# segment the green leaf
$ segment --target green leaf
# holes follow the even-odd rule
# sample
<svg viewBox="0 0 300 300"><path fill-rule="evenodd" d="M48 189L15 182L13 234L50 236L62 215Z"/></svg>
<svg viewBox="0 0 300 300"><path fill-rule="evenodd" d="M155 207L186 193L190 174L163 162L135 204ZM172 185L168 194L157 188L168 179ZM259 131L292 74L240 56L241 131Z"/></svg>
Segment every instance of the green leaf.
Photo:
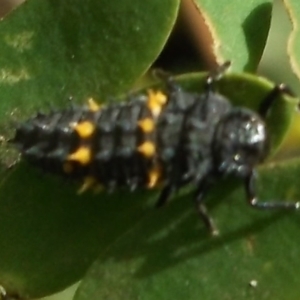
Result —
<svg viewBox="0 0 300 300"><path fill-rule="evenodd" d="M27 165L23 164L6 173L0 187L1 210L0 215L0 237L2 241L0 249L0 281L7 291L28 298L35 298L54 293L79 280L96 257L110 244L130 228L150 210L147 204L150 194L139 192L135 193L133 197L129 192L118 192L109 195L105 193L97 194L88 193L80 196L76 194L77 187L62 181L62 179L40 174Z"/></svg>
<svg viewBox="0 0 300 300"><path fill-rule="evenodd" d="M151 216L152 224L156 224L156 219L164 213L152 210L156 196L148 192L140 192L132 194L121 192L110 195L103 193L97 196L87 194L81 197L77 196L73 186L62 185L60 179L47 176L41 178L37 172L24 163L11 171L5 172L0 183L0 240L5 241L0 248L0 282L7 290L29 297L37 297L52 293L61 289L81 278L86 270L100 253L105 253L112 246L137 227ZM225 75L218 84L217 88L235 104L246 106L256 109L261 101L273 88L273 84L265 79L247 74L233 74ZM290 123L297 100L290 97L279 97L269 115L267 122L270 128L271 138L274 152L280 143ZM183 75L176 80L182 87L192 91L202 92L207 73ZM176 226L176 218L166 211L165 219L171 221L170 226ZM198 242L198 230L187 230ZM229 188L225 187L220 194L229 193ZM182 219L186 215L183 210Z"/></svg>
<svg viewBox="0 0 300 300"><path fill-rule="evenodd" d="M298 25L300 21L300 5L299 1L295 0L283 0L284 4L289 14L290 19L292 23L293 28L290 34L288 42L287 49L288 52L291 65L293 71L300 80L300 38L299 25Z"/></svg>
<svg viewBox="0 0 300 300"><path fill-rule="evenodd" d="M88 0L83 2L79 0L29 0L0 22L0 91L1 95L0 110L0 142L8 138L14 127L11 121L20 121L35 113L39 109L47 107L49 103L58 108L61 102L66 107L68 97L81 101L91 96L97 98L117 95L128 89L149 67L161 51L174 25L179 5L179 0L153 0L144 2L139 0L123 0L119 2L106 0ZM5 146L0 145L0 177L1 189L0 193L1 217L0 235L3 241L0 247L0 282L9 292L16 293L23 297L39 297L59 290L79 279L104 245L120 235L119 230L126 230L126 221L111 230L105 230L105 220L113 218L113 212L110 217L98 216L98 211L106 211L105 205L122 208L123 195L108 198L109 203L105 204L105 195L101 196L102 202L98 204L99 199L91 197L86 202L84 197L77 201L77 195L68 188L61 188L58 181L39 180L39 176L22 165L10 172L5 169L4 165L15 157ZM128 213L126 205L124 218L116 210L116 218L132 220L139 218L140 209ZM130 204L128 210L133 209Z"/></svg>
<svg viewBox="0 0 300 300"><path fill-rule="evenodd" d="M269 30L271 17L272 5L270 0L255 0L243 1L235 0L231 1L223 0L217 2L208 0L193 0L203 15L206 24L213 38L213 52L219 64L227 60L233 60L233 71L255 71L260 60L265 46Z"/></svg>
<svg viewBox="0 0 300 300"><path fill-rule="evenodd" d="M300 229L300 214L295 212L272 211L257 211L247 205L244 200L245 196L242 187L233 191L231 182L225 181L215 187L206 200L210 214L215 218L221 232L219 237L211 238L199 220L191 204L191 195L182 196L160 211L154 211L104 251L90 269L75 296L75 300L98 299L141 299L145 300L220 299L283 299L296 300L300 298L299 281L300 261L299 257ZM300 175L300 159L281 163L264 165L260 170L258 189L261 200L283 200L292 201L300 198L300 189L297 179Z"/></svg>
<svg viewBox="0 0 300 300"><path fill-rule="evenodd" d="M79 0L28 0L0 23L0 90L1 94L0 115L1 121L7 120L12 112L18 117L25 114L33 108L43 107L42 103L65 103L70 96L82 100L92 96L99 97L113 96L128 89L149 67L161 51L172 29L177 16L179 0L167 0L139 1L125 0L117 2L106 0L88 0L83 3Z"/></svg>

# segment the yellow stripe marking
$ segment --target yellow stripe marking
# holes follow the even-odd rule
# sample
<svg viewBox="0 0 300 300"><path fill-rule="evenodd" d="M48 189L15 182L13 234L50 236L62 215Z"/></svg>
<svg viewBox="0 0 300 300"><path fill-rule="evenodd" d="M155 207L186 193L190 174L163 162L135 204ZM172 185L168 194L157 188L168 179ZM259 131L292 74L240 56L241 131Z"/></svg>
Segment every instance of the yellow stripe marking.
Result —
<svg viewBox="0 0 300 300"><path fill-rule="evenodd" d="M158 167L154 167L151 171L150 169L149 176L149 181L147 185L148 189L149 187L150 189L156 187L159 182L160 177L161 175L160 168Z"/></svg>
<svg viewBox="0 0 300 300"><path fill-rule="evenodd" d="M91 176L89 176L84 178L84 181L82 185L78 191L77 193L80 194L84 193L84 192L93 187L96 183L97 182L95 178Z"/></svg>
<svg viewBox="0 0 300 300"><path fill-rule="evenodd" d="M83 147L83 146L78 149L78 150L73 153L69 155L67 159L72 161L76 161L83 165L87 165L91 160L91 150L87 147Z"/></svg>
<svg viewBox="0 0 300 300"><path fill-rule="evenodd" d="M147 105L148 107L151 111L154 116L158 116L161 112L162 108L167 102L167 96L161 92L159 91L156 92L150 89L149 91L148 89L148 100Z"/></svg>
<svg viewBox="0 0 300 300"><path fill-rule="evenodd" d="M78 133L81 138L87 138L91 137L95 130L95 128L94 124L88 121L84 121L74 125L73 126L75 131Z"/></svg>
<svg viewBox="0 0 300 300"><path fill-rule="evenodd" d="M139 121L138 122L139 128L140 126L143 131L143 132L148 133L153 132L153 131L155 127L154 121L150 118L146 118L144 119L143 119Z"/></svg>
<svg viewBox="0 0 300 300"><path fill-rule="evenodd" d="M101 109L101 105L98 104L93 98L89 98L88 101L88 106L91 111L96 112L100 110Z"/></svg>
<svg viewBox="0 0 300 300"><path fill-rule="evenodd" d="M145 142L138 147L137 150L145 156L147 157L151 157L154 156L155 152L156 151L155 146L152 142L147 141Z"/></svg>

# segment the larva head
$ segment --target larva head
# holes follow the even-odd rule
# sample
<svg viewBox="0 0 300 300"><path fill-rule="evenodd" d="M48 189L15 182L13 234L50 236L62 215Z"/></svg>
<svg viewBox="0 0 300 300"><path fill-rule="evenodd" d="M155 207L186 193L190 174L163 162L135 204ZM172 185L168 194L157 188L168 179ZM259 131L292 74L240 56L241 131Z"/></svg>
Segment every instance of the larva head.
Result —
<svg viewBox="0 0 300 300"><path fill-rule="evenodd" d="M216 127L212 145L212 153L215 167L217 172L221 174L232 174L241 177L247 176L257 164L261 162L266 156L269 148L268 135L265 123L258 114L248 109L240 108L234 108L221 119Z"/></svg>

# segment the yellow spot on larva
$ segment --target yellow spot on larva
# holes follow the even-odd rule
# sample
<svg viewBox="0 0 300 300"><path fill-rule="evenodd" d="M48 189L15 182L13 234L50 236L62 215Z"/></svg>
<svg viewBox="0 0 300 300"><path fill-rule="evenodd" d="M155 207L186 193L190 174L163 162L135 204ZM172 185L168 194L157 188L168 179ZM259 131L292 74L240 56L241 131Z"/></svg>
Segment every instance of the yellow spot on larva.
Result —
<svg viewBox="0 0 300 300"><path fill-rule="evenodd" d="M84 181L82 185L78 191L78 194L82 194L83 193L94 186L96 183L97 182L95 178L91 176L87 176L89 177L84 178Z"/></svg>
<svg viewBox="0 0 300 300"><path fill-rule="evenodd" d="M159 167L155 167L151 170L150 171L148 177L149 175L149 181L147 185L147 187L151 189L152 188L154 188L159 182L159 181L161 174L160 169Z"/></svg>
<svg viewBox="0 0 300 300"><path fill-rule="evenodd" d="M147 157L151 157L154 156L155 152L155 145L151 142L147 141L145 142L138 147L137 150L145 156Z"/></svg>
<svg viewBox="0 0 300 300"><path fill-rule="evenodd" d="M67 162L63 164L63 171L68 174L72 173L73 169L73 165L72 167L71 163Z"/></svg>
<svg viewBox="0 0 300 300"><path fill-rule="evenodd" d="M154 121L150 118L145 118L145 119L138 121L139 128L140 126L144 133L149 133L153 131L155 126Z"/></svg>
<svg viewBox="0 0 300 300"><path fill-rule="evenodd" d="M84 121L82 122L74 125L75 132L76 131L78 133L81 138L89 138L93 133L95 129L95 125L88 121Z"/></svg>
<svg viewBox="0 0 300 300"><path fill-rule="evenodd" d="M96 112L100 110L101 108L101 107L93 98L89 98L88 101L88 105L90 110L94 112Z"/></svg>
<svg viewBox="0 0 300 300"><path fill-rule="evenodd" d="M155 92L152 90L148 90L148 100L147 105L148 107L151 111L154 116L158 116L161 112L163 105L165 105L167 101L167 96L161 92L159 91Z"/></svg>
<svg viewBox="0 0 300 300"><path fill-rule="evenodd" d="M76 161L83 165L87 165L91 160L91 150L87 147L80 147L77 151L68 156L68 160L75 161Z"/></svg>

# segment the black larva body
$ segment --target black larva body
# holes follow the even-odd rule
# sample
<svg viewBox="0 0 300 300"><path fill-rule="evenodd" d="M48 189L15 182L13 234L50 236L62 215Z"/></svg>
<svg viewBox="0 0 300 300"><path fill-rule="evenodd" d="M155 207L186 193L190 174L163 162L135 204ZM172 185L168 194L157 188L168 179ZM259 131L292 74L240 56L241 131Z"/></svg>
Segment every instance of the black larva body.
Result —
<svg viewBox="0 0 300 300"><path fill-rule="evenodd" d="M18 148L24 158L34 165L46 171L84 181L81 191L100 185L110 189L127 186L133 189L140 187L152 188L159 187L163 188L156 206L162 206L169 198L172 193L184 185L190 183L196 186L196 200L198 211L211 231L217 232L212 220L208 215L202 200L205 191L214 180L224 175L232 174L245 180L247 196L251 205L261 208L298 208L300 204L282 203L263 203L257 202L253 186L254 167L265 158L268 148L268 134L263 118L272 102L284 89L277 87L270 93L262 104L260 114L242 107L233 107L227 98L214 91L213 84L215 79L211 74L206 81L206 91L202 93L188 93L172 82L167 93L149 91L148 95L138 95L125 102L101 107L91 100L87 106L71 108L46 115L40 114L21 124L17 129L13 142Z"/></svg>
<svg viewBox="0 0 300 300"><path fill-rule="evenodd" d="M213 166L217 160L218 153L222 153L219 144L226 138L225 133L221 133L218 124L233 114L233 110L229 101L223 96L213 93L206 95L191 94L177 89L176 93L170 94L162 110L156 118L147 104L149 97L142 95L130 101L101 108L97 111L91 111L88 106L78 107L51 113L47 115L41 114L21 124L16 133L15 142L25 159L46 171L83 180L87 176L95 177L96 181L106 187L119 187L123 186L138 187L146 187L149 183L149 172L154 168L158 167L159 177L153 186L167 182L180 184L188 179L196 181L202 172L203 165L209 166L216 172L224 167L224 161L218 166ZM84 145L91 150L92 156L88 164L83 164L79 161L68 161L68 157ZM84 139L76 132L74 124L80 124L87 121L95 125L95 132L88 139ZM234 112L244 116L248 125L252 119L265 128L263 123L256 113L243 109ZM147 118L154 120L154 131L145 133L138 123ZM137 149L145 142L152 143L155 147L155 153L149 156ZM65 170L65 163L70 163L72 171ZM230 149L226 149L223 156L227 155ZM234 133L237 129L239 124L235 124ZM264 139L267 132L262 132Z"/></svg>
<svg viewBox="0 0 300 300"><path fill-rule="evenodd" d="M14 140L25 159L46 171L77 179L83 179L87 176L95 176L98 182L107 187L117 187L126 185L137 180L138 186L146 185L146 161L136 150L138 144L142 142L144 135L137 125L138 120L150 113L145 104L145 96L140 96L135 101L107 106L95 111L91 110L89 106L73 107L46 115L40 114L24 123L17 129ZM92 156L88 164L82 163L78 160L69 160L68 157L84 146L90 150ZM79 124L86 121L95 125L95 130L92 135L87 138L82 138L73 125Z"/></svg>

